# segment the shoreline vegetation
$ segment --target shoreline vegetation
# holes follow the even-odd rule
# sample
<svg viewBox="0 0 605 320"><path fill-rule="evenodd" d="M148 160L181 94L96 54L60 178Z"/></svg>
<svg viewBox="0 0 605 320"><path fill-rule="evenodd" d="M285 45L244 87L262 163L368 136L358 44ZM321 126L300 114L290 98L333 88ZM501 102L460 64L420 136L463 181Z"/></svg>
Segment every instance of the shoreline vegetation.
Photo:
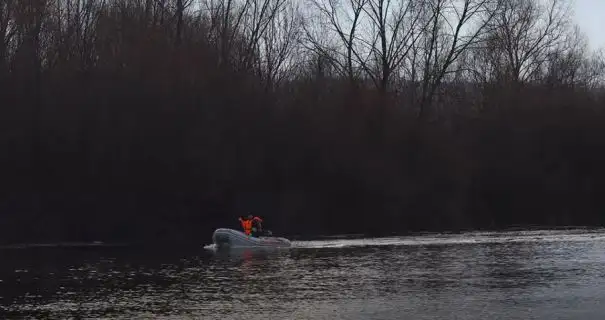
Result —
<svg viewBox="0 0 605 320"><path fill-rule="evenodd" d="M0 5L0 244L84 242L204 242L217 227L239 228L237 218L251 211L265 219L265 226L277 235L362 234L373 236L422 231L453 232L464 230L605 225L605 57L602 50L590 50L585 36L573 23L569 0L359 0L345 1L323 0L3 0Z"/></svg>

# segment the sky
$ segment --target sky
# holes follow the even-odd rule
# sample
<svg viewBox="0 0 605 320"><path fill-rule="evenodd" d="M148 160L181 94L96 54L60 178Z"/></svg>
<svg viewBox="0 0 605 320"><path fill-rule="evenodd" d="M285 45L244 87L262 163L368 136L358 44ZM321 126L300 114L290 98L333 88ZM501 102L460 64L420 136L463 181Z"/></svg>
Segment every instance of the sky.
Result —
<svg viewBox="0 0 605 320"><path fill-rule="evenodd" d="M575 3L574 8L574 17L576 22L588 38L592 49L605 48L605 0L574 0Z"/></svg>

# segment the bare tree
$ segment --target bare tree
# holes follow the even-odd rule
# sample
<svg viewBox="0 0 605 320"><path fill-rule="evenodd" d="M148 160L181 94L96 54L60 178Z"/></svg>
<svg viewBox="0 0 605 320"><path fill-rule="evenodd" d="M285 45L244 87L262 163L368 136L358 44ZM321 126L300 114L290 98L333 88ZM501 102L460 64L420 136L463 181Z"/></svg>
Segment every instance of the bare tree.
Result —
<svg viewBox="0 0 605 320"><path fill-rule="evenodd" d="M428 25L427 21L422 20L423 3L418 1L369 0L367 8L363 8L372 23L372 28L376 35L377 40L371 42L375 44L371 49L373 59L375 66L376 74L369 73L380 91L385 92L389 89L390 82L393 76L403 64L419 38ZM370 71L368 67L364 66L367 71Z"/></svg>
<svg viewBox="0 0 605 320"><path fill-rule="evenodd" d="M580 69L580 76L582 80L582 84L587 88L592 90L596 90L599 88L605 88L605 49L599 49L591 54L583 63Z"/></svg>
<svg viewBox="0 0 605 320"><path fill-rule="evenodd" d="M235 66L239 69L252 69L257 60L259 45L273 21L284 9L288 1L284 0L204 0L202 4L206 11L209 23L210 41L215 44L219 52L219 64L228 63Z"/></svg>
<svg viewBox="0 0 605 320"><path fill-rule="evenodd" d="M9 45L13 38L15 34L15 26L13 18L14 12L13 13L14 5L13 0L6 0L0 2L0 75L7 66L9 57Z"/></svg>
<svg viewBox="0 0 605 320"><path fill-rule="evenodd" d="M48 2L43 0L15 2L14 26L15 48L14 64L23 71L32 72L36 80L40 74L43 60L42 53L43 53L42 46L44 34L43 33L43 27L46 20L48 8Z"/></svg>
<svg viewBox="0 0 605 320"><path fill-rule="evenodd" d="M558 47L552 50L549 54L544 73L546 83L552 86L556 86L593 88L598 85L604 74L604 69L602 51L590 52L588 44L588 39L576 25L565 37Z"/></svg>
<svg viewBox="0 0 605 320"><path fill-rule="evenodd" d="M383 93L387 91L394 75L398 75L413 45L420 38L421 30L426 27L420 19L424 1L404 0L400 1L392 0L350 0L346 3L342 3L335 0L315 0L313 3L318 12L319 17L328 28L322 28L319 37L326 37L326 31L332 32L339 43L338 47L343 49L338 51L340 58L338 63L346 76L352 80L358 77L361 71ZM322 45L318 37L308 36L314 50L327 53L328 47Z"/></svg>
<svg viewBox="0 0 605 320"><path fill-rule="evenodd" d="M242 35L243 39L240 54L240 64L243 69L251 69L258 56L260 43L267 34L267 32L276 32L276 19L283 18L283 14L288 3L287 0L249 0L249 5L243 19L242 30ZM283 20L279 22L287 22Z"/></svg>
<svg viewBox="0 0 605 320"><path fill-rule="evenodd" d="M553 48L548 54L546 62L544 66L544 79L546 83L555 86L563 85L564 86L572 86L576 84L578 73L580 68L588 53L588 46L587 39L581 34L580 29L576 27L567 35L557 48Z"/></svg>
<svg viewBox="0 0 605 320"><path fill-rule="evenodd" d="M504 1L491 23L491 31L488 36L496 43L502 54L507 80L516 83L539 79L542 75L542 71L551 54L565 38L569 21L569 9L567 0L548 0L544 7L538 0L512 0Z"/></svg>
<svg viewBox="0 0 605 320"><path fill-rule="evenodd" d="M102 9L105 5L105 1L85 0L57 0L54 4L53 10L49 12L48 25L47 31L51 40L47 45L47 64L50 68L60 61L69 63L78 68L83 69L90 68L94 62L94 48L93 43L95 32L95 25Z"/></svg>
<svg viewBox="0 0 605 320"><path fill-rule="evenodd" d="M426 114L426 109L432 106L436 92L448 75L457 72L456 63L465 51L481 42L483 36L489 29L490 25L502 1L498 0L430 0L430 5L425 14L425 19L430 22L428 27L423 34L423 39L419 42L420 47L416 51L421 57L414 62L421 63L422 76L421 81L421 98L419 104L419 118L424 118Z"/></svg>
<svg viewBox="0 0 605 320"><path fill-rule="evenodd" d="M303 26L306 34L305 43L307 48L321 56L328 57L334 57L335 59L332 63L339 67L343 76L346 76L350 81L354 81L359 75L358 70L360 65L365 65L366 58L362 57L365 44L358 34L358 29L362 21L362 15L368 0L350 0L344 3L334 0L314 0L311 2L312 8L316 10L316 16L307 18L308 23ZM331 41L331 37L335 38L336 45Z"/></svg>
<svg viewBox="0 0 605 320"><path fill-rule="evenodd" d="M262 35L258 43L258 56L256 69L261 78L264 81L266 90L271 90L281 82L293 69L297 62L292 55L296 52L298 42L300 35L301 17L298 13L298 8L292 4L284 4L270 21L265 32Z"/></svg>
<svg viewBox="0 0 605 320"><path fill-rule="evenodd" d="M176 33L175 38L176 36L175 42L176 46L180 46L180 45L182 41L182 36L184 24L184 15L187 9L193 2L193 0L176 0L176 19L177 17L176 26Z"/></svg>
<svg viewBox="0 0 605 320"><path fill-rule="evenodd" d="M248 9L251 4L251 0L243 0L241 3L235 0L205 0L202 4L207 12L210 24L209 29L210 35L209 40L214 43L219 51L219 65L227 64L231 63L234 53L233 48L238 36L245 15Z"/></svg>

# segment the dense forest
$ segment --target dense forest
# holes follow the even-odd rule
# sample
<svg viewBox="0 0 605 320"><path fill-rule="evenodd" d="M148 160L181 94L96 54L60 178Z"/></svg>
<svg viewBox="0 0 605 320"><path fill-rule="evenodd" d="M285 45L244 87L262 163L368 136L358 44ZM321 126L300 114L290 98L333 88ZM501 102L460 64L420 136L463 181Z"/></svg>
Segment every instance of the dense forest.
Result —
<svg viewBox="0 0 605 320"><path fill-rule="evenodd" d="M573 21L571 1L561 0L1 0L0 9L0 242L95 241L180 241L207 243L215 227L238 227L237 217L251 211L265 218L266 226L278 234L366 233L371 234L496 228L533 225L605 225L605 60L602 51L593 49Z"/></svg>

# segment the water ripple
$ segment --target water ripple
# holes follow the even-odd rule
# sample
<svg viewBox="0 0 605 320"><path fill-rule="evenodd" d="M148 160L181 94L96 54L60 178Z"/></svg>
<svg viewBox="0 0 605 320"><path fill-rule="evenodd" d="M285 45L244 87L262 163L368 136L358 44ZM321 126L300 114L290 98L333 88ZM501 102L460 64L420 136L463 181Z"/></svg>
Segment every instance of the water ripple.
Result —
<svg viewBox="0 0 605 320"><path fill-rule="evenodd" d="M605 232L573 230L569 231L540 231L505 233L473 233L469 234L294 242L294 249L271 252L248 250L214 254L202 249L142 252L124 247L101 250L76 250L47 247L35 249L4 251L3 263L0 267L0 313L9 318L27 318L63 319L73 317L104 319L365 319L421 319L601 319L605 314L601 301L605 301Z"/></svg>

